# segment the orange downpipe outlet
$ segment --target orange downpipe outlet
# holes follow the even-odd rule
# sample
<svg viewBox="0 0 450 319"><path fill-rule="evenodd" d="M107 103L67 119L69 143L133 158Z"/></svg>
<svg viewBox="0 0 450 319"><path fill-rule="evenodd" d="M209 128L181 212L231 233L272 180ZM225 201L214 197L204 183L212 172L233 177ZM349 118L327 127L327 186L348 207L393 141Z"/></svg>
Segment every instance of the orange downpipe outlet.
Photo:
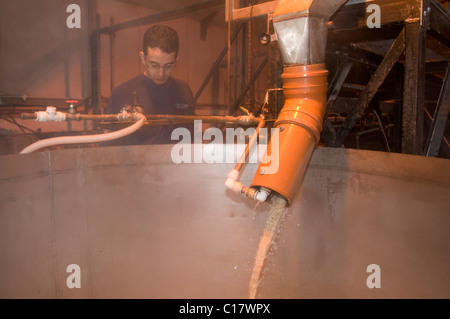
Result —
<svg viewBox="0 0 450 319"><path fill-rule="evenodd" d="M283 81L284 105L274 126L276 130L274 134L279 134L277 139L272 138L268 146L267 151L255 175L250 187L257 189L266 188L276 192L285 198L287 202L287 207L291 205L301 185L303 178L314 148L319 141L326 105L327 82L328 74L324 63L298 66L288 66L284 68L282 76ZM278 157L277 172L273 171L274 161ZM277 153L268 155L269 151Z"/></svg>

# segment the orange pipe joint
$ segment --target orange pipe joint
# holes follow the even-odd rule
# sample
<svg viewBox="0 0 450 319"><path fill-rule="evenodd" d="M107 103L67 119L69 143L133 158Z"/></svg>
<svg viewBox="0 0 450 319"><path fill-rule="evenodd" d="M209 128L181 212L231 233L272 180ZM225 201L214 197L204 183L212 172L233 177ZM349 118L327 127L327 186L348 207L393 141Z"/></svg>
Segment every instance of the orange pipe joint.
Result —
<svg viewBox="0 0 450 319"><path fill-rule="evenodd" d="M319 141L326 107L326 100L328 72L325 68L324 63L317 64L288 66L284 68L282 76L283 82L284 105L274 125L275 129L263 158L250 186L255 189L268 189L276 192L286 199L287 207L291 205L300 187L314 148Z"/></svg>

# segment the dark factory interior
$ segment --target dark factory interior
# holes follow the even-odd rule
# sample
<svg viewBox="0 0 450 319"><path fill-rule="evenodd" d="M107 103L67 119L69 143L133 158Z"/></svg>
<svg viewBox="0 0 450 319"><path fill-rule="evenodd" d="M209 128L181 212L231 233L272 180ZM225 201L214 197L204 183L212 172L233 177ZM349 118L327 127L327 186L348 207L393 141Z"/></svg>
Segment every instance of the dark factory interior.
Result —
<svg viewBox="0 0 450 319"><path fill-rule="evenodd" d="M450 298L450 231L450 13L448 0L0 0L0 200L0 298L289 298ZM161 88L150 75L152 66L187 84L191 91L192 112L146 106L146 93L136 93L112 112L119 86L141 76ZM141 42L150 26L165 25L177 30L179 45L173 63L149 65ZM155 139L151 142L133 142L134 136L167 130L171 140ZM174 132L189 132L187 142ZM255 143L260 156L252 162ZM232 151L233 160L223 159ZM235 133L230 144L229 132Z"/></svg>
<svg viewBox="0 0 450 319"><path fill-rule="evenodd" d="M163 22L179 27L181 42L180 59L174 75L189 82L196 100L196 114L225 115L242 115L241 105L251 111L260 109L267 91L269 95L267 123L274 123L282 106L281 80L282 64L276 42L261 45L261 37L273 31L267 11L273 1L241 1L238 5L254 10L240 11L238 17L232 20L228 29L224 1L91 1L81 2L81 28L68 29L65 25L67 2L40 1L40 6L34 3L6 1L2 4L2 79L0 92L1 104L1 155L16 154L28 144L41 139L70 134L89 134L101 132L106 126L96 123L76 125L37 124L20 118L21 113L43 110L50 105L66 112L71 104L66 101L74 100L77 111L83 114L103 114L112 88L140 72L136 53L139 49L139 37L148 25ZM430 1L428 16L421 13L422 1L397 1L381 2L379 27L368 28L367 21L371 18L365 1L350 1L332 17L329 24L326 51L326 66L329 71L326 114L320 144L324 146L353 148L449 158L449 140L446 73L449 59L448 1ZM15 12L26 17L27 25L16 22L8 12ZM59 145L57 149L75 146ZM75 147L97 146L81 144Z"/></svg>

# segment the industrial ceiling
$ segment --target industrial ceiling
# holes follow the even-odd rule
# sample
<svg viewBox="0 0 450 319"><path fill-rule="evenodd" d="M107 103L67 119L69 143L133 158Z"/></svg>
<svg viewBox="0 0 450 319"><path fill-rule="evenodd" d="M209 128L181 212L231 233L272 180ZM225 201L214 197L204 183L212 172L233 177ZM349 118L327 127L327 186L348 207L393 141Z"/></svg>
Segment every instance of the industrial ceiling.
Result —
<svg viewBox="0 0 450 319"><path fill-rule="evenodd" d="M204 6L204 9L195 8L190 17L201 21L206 21L209 23L220 26L226 26L225 19L225 13L224 9L225 5L225 0L172 0L168 1L162 0L119 0L119 1L148 8L154 10L162 12L169 12L175 10L179 10L183 8L190 9L197 5Z"/></svg>

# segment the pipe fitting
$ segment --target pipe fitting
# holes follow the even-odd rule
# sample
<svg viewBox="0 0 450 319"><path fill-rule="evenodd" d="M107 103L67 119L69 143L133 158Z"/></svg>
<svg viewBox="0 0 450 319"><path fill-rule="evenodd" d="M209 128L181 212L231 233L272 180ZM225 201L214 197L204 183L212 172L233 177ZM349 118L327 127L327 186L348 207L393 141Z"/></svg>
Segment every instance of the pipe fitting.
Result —
<svg viewBox="0 0 450 319"><path fill-rule="evenodd" d="M298 125L308 130L315 138L316 144L319 142L322 129L323 118L325 113L328 71L325 68L325 64L321 63L320 64L285 67L282 75L285 100L285 104L279 115L277 120L274 125L276 128L282 124L293 124Z"/></svg>
<svg viewBox="0 0 450 319"><path fill-rule="evenodd" d="M242 115L244 116L239 116L237 119L237 124L248 125L252 125L254 123L255 117L252 115Z"/></svg>
<svg viewBox="0 0 450 319"><path fill-rule="evenodd" d="M65 121L66 119L66 114L62 112L56 111L56 107L51 106L47 106L46 111L40 111L36 112L36 121L42 122L51 121Z"/></svg>
<svg viewBox="0 0 450 319"><path fill-rule="evenodd" d="M289 207L292 203L300 186L315 145L319 142L323 119L326 107L326 97L328 72L323 63L311 65L293 66L285 67L282 75L285 103L274 125L275 128L280 128L278 145L274 144L274 140L269 141L268 149L277 152L279 166L276 174L264 174L265 169L271 165L271 157L266 154L255 175L250 187L258 191L269 189L279 194L285 198Z"/></svg>
<svg viewBox="0 0 450 319"><path fill-rule="evenodd" d="M244 186L239 181L238 183L239 176L240 174L238 170L234 169L232 169L228 174L225 183L226 187L236 193L241 193L242 189Z"/></svg>
<svg viewBox="0 0 450 319"><path fill-rule="evenodd" d="M260 202L265 202L270 194L272 192L269 189L261 187L257 192L256 190L255 199L256 200Z"/></svg>
<svg viewBox="0 0 450 319"><path fill-rule="evenodd" d="M248 188L243 185L239 182L234 182L242 186L238 189L236 186L235 192L240 193L246 197L256 201L263 202L265 202L270 194L270 190L268 189L262 188L258 190L256 190L253 188Z"/></svg>
<svg viewBox="0 0 450 319"><path fill-rule="evenodd" d="M133 119L133 114L131 112L123 111L117 114L117 120L120 121L132 121Z"/></svg>

